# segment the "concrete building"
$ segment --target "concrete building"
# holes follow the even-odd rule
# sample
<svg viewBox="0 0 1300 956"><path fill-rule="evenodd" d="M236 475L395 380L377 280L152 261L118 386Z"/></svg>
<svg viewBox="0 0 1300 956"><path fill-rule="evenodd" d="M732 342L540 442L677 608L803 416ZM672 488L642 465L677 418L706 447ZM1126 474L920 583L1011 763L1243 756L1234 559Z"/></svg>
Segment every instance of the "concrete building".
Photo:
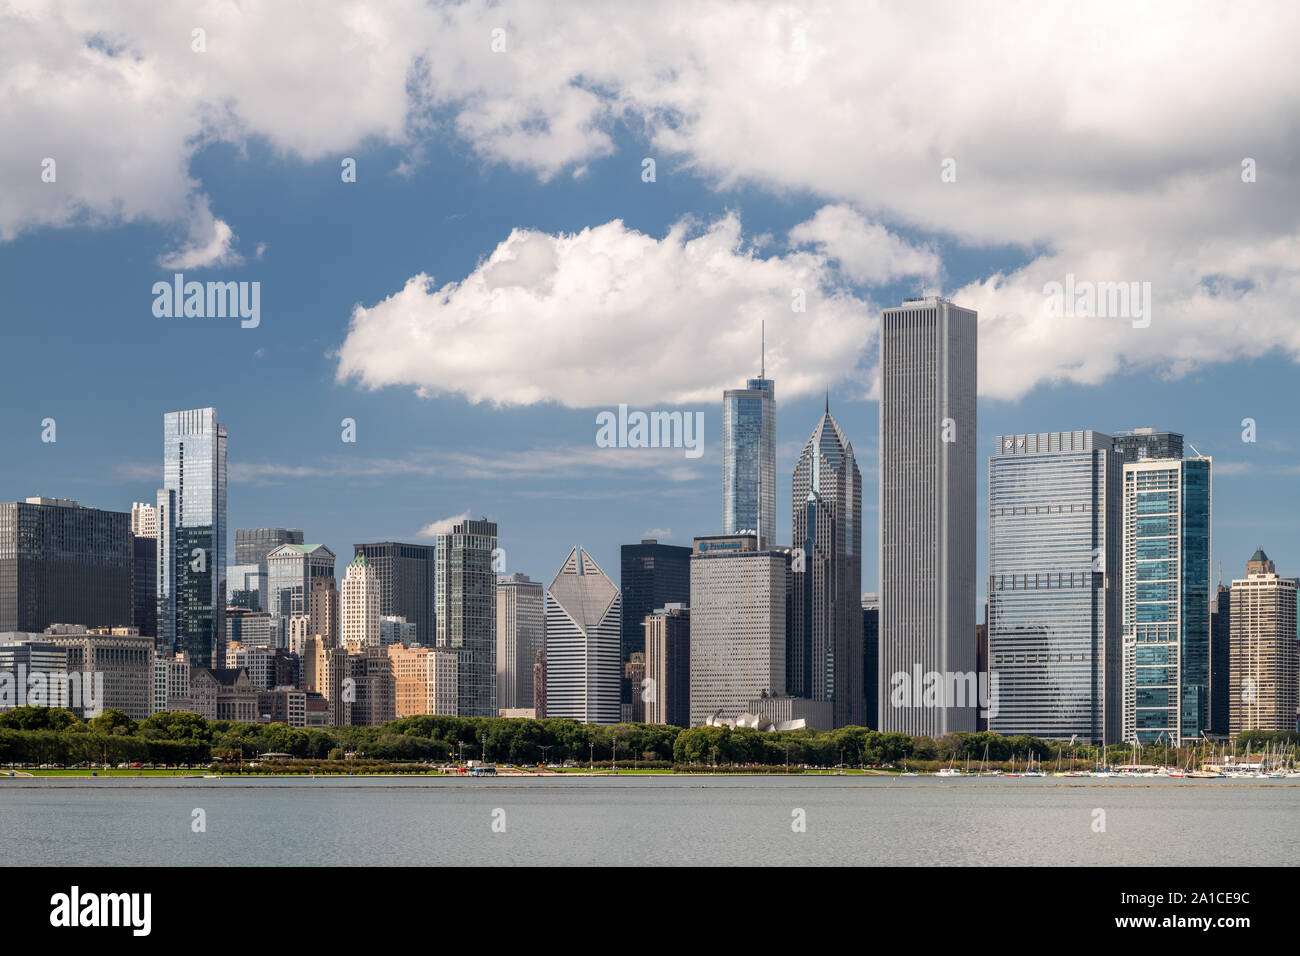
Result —
<svg viewBox="0 0 1300 956"><path fill-rule="evenodd" d="M33 634L26 632L0 632L0 713L26 706L59 707L73 709L72 688L68 673L67 650L44 639L44 635ZM77 704L80 705L80 687L76 687Z"/></svg>
<svg viewBox="0 0 1300 956"><path fill-rule="evenodd" d="M791 589L791 554L789 549L760 549L756 533L696 537L691 567L690 674L690 725L704 725L711 717L734 718L745 711L746 701L765 695L785 695Z"/></svg>
<svg viewBox="0 0 1300 956"><path fill-rule="evenodd" d="M1119 432L1112 437L1112 450L1121 458L1121 465L1148 459L1181 459L1184 454L1184 436L1178 433L1166 432L1157 432L1152 427L1140 427L1127 432Z"/></svg>
<svg viewBox="0 0 1300 956"><path fill-rule="evenodd" d="M990 708L989 729L1004 736L1028 735L1044 738L1113 743L1121 740L1121 664L1122 462L1107 435L1085 429L1078 431L998 436L989 464L988 599L988 650L990 671L997 675L995 708Z"/></svg>
<svg viewBox="0 0 1300 956"><path fill-rule="evenodd" d="M949 732L974 730L977 707L891 706L892 677L914 673L971 674L975 667L974 647L976 555L976 386L977 314L938 296L906 300L900 307L882 310L880 355L881 373L879 485L880 650L879 727L884 731L938 737Z"/></svg>
<svg viewBox="0 0 1300 956"><path fill-rule="evenodd" d="M532 581L526 574L515 573L498 576L496 595L496 653L497 693L499 709L533 708L534 703L534 665L537 652L545 648L545 594L542 582Z"/></svg>
<svg viewBox="0 0 1300 956"><path fill-rule="evenodd" d="M0 502L0 631L37 632L56 622L81 624L87 626L131 626L134 619L133 542L130 528L131 514L86 507L71 499L33 497L21 502Z"/></svg>
<svg viewBox="0 0 1300 956"><path fill-rule="evenodd" d="M393 667L387 651L376 644L365 644L357 651L346 654L347 676L352 682L353 697L348 718L352 726L379 726L395 719L395 683Z"/></svg>
<svg viewBox="0 0 1300 956"><path fill-rule="evenodd" d="M246 671L252 684L260 690L268 690L276 685L275 662L275 650L262 645L246 645L238 643L232 643L226 646L226 669L236 670L241 668Z"/></svg>
<svg viewBox="0 0 1300 956"><path fill-rule="evenodd" d="M256 645L266 648L273 648L275 644L272 628L272 618L267 612L254 611L241 607L228 607L226 611L226 624L225 645L227 650L233 642L246 646Z"/></svg>
<svg viewBox="0 0 1300 956"><path fill-rule="evenodd" d="M459 700L458 674L459 670L459 655L454 651L420 646L415 648L396 643L387 648L394 679L395 718L424 715L445 715L456 716Z"/></svg>
<svg viewBox="0 0 1300 956"><path fill-rule="evenodd" d="M546 591L546 714L551 717L572 719L585 723L617 724L621 717L620 697L621 597L618 589L582 547L574 547Z"/></svg>
<svg viewBox="0 0 1300 956"><path fill-rule="evenodd" d="M1274 563L1258 548L1247 564L1247 577L1232 581L1232 598L1229 693L1229 729L1232 734L1255 730L1295 732L1297 728L1297 714L1300 709L1300 647L1297 643L1297 579L1278 577Z"/></svg>
<svg viewBox="0 0 1300 956"><path fill-rule="evenodd" d="M381 615L399 616L416 626L416 641L425 646L434 646L436 639L436 546L389 542L354 544L354 555L362 555L376 572L379 582Z"/></svg>
<svg viewBox="0 0 1300 956"><path fill-rule="evenodd" d="M158 523L157 567L158 571L157 648L166 653L183 653L193 668L210 667L221 661L225 629L227 549L227 431L218 421L215 407L164 413L164 483L157 495Z"/></svg>
<svg viewBox="0 0 1300 956"><path fill-rule="evenodd" d="M861 479L852 446L829 411L828 398L825 411L801 452L792 477L792 543L803 558L793 563L791 636L787 655L785 688L791 695L811 700L832 702L835 726L864 725L864 692L861 684L862 634L861 607L862 543Z"/></svg>
<svg viewBox="0 0 1300 956"><path fill-rule="evenodd" d="M53 624L44 631L44 640L67 650L67 666L70 674L80 674L83 685L92 680L97 684L102 674L102 695L94 706L72 707L81 717L92 717L105 710L121 710L134 720L143 720L153 712L153 670L154 646L152 638L140 636L134 627L89 628L79 625Z"/></svg>
<svg viewBox="0 0 1300 956"><path fill-rule="evenodd" d="M643 621L645 648L645 686L633 689L643 701L644 712L642 719L646 723L690 727L690 608L681 603L670 603L652 612Z"/></svg>
<svg viewBox="0 0 1300 956"><path fill-rule="evenodd" d="M259 692L242 669L221 669L200 668L192 671L190 678L190 692L188 697L169 699L169 710L194 713L208 720L225 720L242 723L257 723L259 715Z"/></svg>
<svg viewBox="0 0 1300 956"><path fill-rule="evenodd" d="M354 654L362 649L380 647L380 605L379 582L374 569L363 555L357 555L350 564L340 589L340 627L341 643Z"/></svg>
<svg viewBox="0 0 1300 956"><path fill-rule="evenodd" d="M317 578L334 577L336 557L332 550L321 544L284 544L271 551L266 558L268 570L268 612L275 617L288 617L294 614L309 613L313 583Z"/></svg>
<svg viewBox="0 0 1300 956"><path fill-rule="evenodd" d="M258 692L258 721L264 723L283 723L295 728L307 728L307 692L291 686L278 686L272 689Z"/></svg>
<svg viewBox="0 0 1300 956"><path fill-rule="evenodd" d="M418 645L418 627L404 618L396 615L381 615L380 620L380 646L387 647L399 643L408 646Z"/></svg>
<svg viewBox="0 0 1300 956"><path fill-rule="evenodd" d="M158 514L156 506L145 503L132 503L131 528L133 555L132 578L133 606L133 624L142 636L155 637L157 633L157 550Z"/></svg>
<svg viewBox="0 0 1300 956"><path fill-rule="evenodd" d="M157 713L172 710L171 701L175 699L184 699L190 696L189 684L190 670L188 662L182 657L155 656L152 664L153 684L153 693L152 712Z"/></svg>
<svg viewBox="0 0 1300 956"><path fill-rule="evenodd" d="M1122 604L1123 612L1122 740L1149 743L1161 740L1178 744L1199 740L1208 727L1210 634L1212 461L1207 457L1188 459L1146 459L1124 465Z"/></svg>
<svg viewBox="0 0 1300 956"><path fill-rule="evenodd" d="M624 663L621 683L622 687L622 698L620 719L622 723L645 723L645 703L644 699L646 670L646 660L644 652L633 652L630 659Z"/></svg>
<svg viewBox="0 0 1300 956"><path fill-rule="evenodd" d="M691 547L662 544L648 537L637 544L622 545L620 557L620 588L622 604L621 643L621 660L625 666L633 653L644 652L644 619L656 609L671 603L685 603L689 601ZM633 704L632 698L625 695L621 701L624 706Z"/></svg>
<svg viewBox="0 0 1300 956"><path fill-rule="evenodd" d="M465 520L457 523L449 533L438 535L436 541L436 623L437 647L460 653L458 716L465 717L495 717L497 712L496 628L497 524L484 520Z"/></svg>

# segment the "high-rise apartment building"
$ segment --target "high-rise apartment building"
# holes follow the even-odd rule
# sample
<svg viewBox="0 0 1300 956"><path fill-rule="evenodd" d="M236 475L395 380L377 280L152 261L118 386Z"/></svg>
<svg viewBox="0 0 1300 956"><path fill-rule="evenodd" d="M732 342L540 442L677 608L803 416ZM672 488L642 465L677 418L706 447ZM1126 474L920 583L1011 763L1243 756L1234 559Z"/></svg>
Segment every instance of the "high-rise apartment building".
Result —
<svg viewBox="0 0 1300 956"><path fill-rule="evenodd" d="M1255 730L1294 732L1297 728L1297 713L1300 708L1300 647L1297 643L1297 579L1278 577L1274 563L1258 548L1247 564L1247 577L1232 581L1232 600L1229 700L1229 729L1232 734Z"/></svg>
<svg viewBox="0 0 1300 956"><path fill-rule="evenodd" d="M863 594L861 599L863 630L863 665L864 719L866 724L874 728L879 719L879 683L878 679L880 659L879 634L879 597L876 592Z"/></svg>
<svg viewBox="0 0 1300 956"><path fill-rule="evenodd" d="M1121 465L1135 462L1145 459L1182 459L1184 452L1184 435L1170 432L1157 432L1152 427L1140 427L1128 432L1116 433L1112 438L1112 450L1121 458Z"/></svg>
<svg viewBox="0 0 1300 956"><path fill-rule="evenodd" d="M746 710L746 701L763 696L783 696L786 692L786 667L792 582L790 549L760 549L757 534L697 536L691 560L690 641L690 725L699 725L714 717L733 719Z"/></svg>
<svg viewBox="0 0 1300 956"><path fill-rule="evenodd" d="M534 669L537 651L545 649L545 596L543 582L533 581L525 574L498 575L496 595L496 657L498 709L532 709L535 700Z"/></svg>
<svg viewBox="0 0 1300 956"><path fill-rule="evenodd" d="M92 626L131 626L134 618L133 547L129 514L85 507L70 499L33 497L21 502L0 502L0 631L39 632L55 622Z"/></svg>
<svg viewBox="0 0 1300 956"><path fill-rule="evenodd" d="M134 502L131 511L131 528L133 552L132 584L133 596L133 624L142 636L155 637L157 632L157 554L158 512L155 505Z"/></svg>
<svg viewBox="0 0 1300 956"><path fill-rule="evenodd" d="M1229 733L1230 715L1231 623L1231 588L1222 584L1222 570L1220 566L1220 582L1211 600L1210 691L1210 713L1208 734L1223 736Z"/></svg>
<svg viewBox="0 0 1300 956"><path fill-rule="evenodd" d="M436 639L438 647L456 651L460 654L458 715L464 717L497 717L496 668L496 575L497 525L489 520L467 520L457 522L449 533L439 534L436 540Z"/></svg>
<svg viewBox="0 0 1300 956"><path fill-rule="evenodd" d="M917 706L915 694L900 707L891 703L891 683L896 675L935 673L952 676L974 674L974 646L976 554L976 386L977 314L940 297L907 300L899 307L882 310L880 349L881 382L879 483L880 653L880 730L937 736L953 731L974 731L976 706Z"/></svg>
<svg viewBox="0 0 1300 956"><path fill-rule="evenodd" d="M751 530L767 541L776 541L775 443L774 382L765 377L765 365L760 362L760 377L748 380L744 389L725 390L723 401L723 531L728 535Z"/></svg>
<svg viewBox="0 0 1300 956"><path fill-rule="evenodd" d="M621 595L618 588L581 547L574 547L546 592L546 712L549 717L574 719L584 723L617 724L621 717L620 694Z"/></svg>
<svg viewBox="0 0 1300 956"><path fill-rule="evenodd" d="M353 654L365 648L380 647L380 589L377 574L364 555L358 554L350 564L340 589L340 632L342 644Z"/></svg>
<svg viewBox="0 0 1300 956"><path fill-rule="evenodd" d="M830 413L828 400L825 412L801 452L792 479L792 546L802 551L802 560L793 563L791 636L786 663L786 688L791 696L831 703L835 726L863 725L861 589L862 563L861 477L851 445Z"/></svg>
<svg viewBox="0 0 1300 956"><path fill-rule="evenodd" d="M389 542L354 544L354 554L363 555L374 569L379 581L381 615L399 616L416 625L416 639L421 645L432 646L436 638L436 572L436 546Z"/></svg>
<svg viewBox="0 0 1300 956"><path fill-rule="evenodd" d="M222 658L227 560L227 431L217 420L217 410L212 407L164 413L164 483L158 494L158 580L157 645L166 652L184 653L192 668L214 667Z"/></svg>
<svg viewBox="0 0 1300 956"><path fill-rule="evenodd" d="M1122 602L1123 610L1122 738L1126 741L1182 743L1199 740L1209 721L1212 463L1209 457L1186 459L1146 459L1124 465Z"/></svg>
<svg viewBox="0 0 1300 956"><path fill-rule="evenodd" d="M425 647L407 647L401 644L394 644L386 649L391 661L395 684L395 714L397 718L424 715L456 715L459 702L459 655L456 651Z"/></svg>
<svg viewBox="0 0 1300 956"><path fill-rule="evenodd" d="M1107 435L1084 430L999 436L989 463L988 570L988 651L990 672L996 674L996 699L988 709L989 730L1007 736L1021 735L1108 743L1120 740L1121 613L1120 606L1122 462Z"/></svg>
<svg viewBox="0 0 1300 956"><path fill-rule="evenodd" d="M645 649L645 687L636 689L644 703L644 723L690 727L690 609L682 603L673 603L657 609L644 619Z"/></svg>

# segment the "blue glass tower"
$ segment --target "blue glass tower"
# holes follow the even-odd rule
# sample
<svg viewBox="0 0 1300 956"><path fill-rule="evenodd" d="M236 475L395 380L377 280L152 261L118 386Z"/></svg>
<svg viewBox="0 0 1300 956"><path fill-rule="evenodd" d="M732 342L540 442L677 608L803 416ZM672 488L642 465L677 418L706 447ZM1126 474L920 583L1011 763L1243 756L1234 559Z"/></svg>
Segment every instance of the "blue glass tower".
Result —
<svg viewBox="0 0 1300 956"><path fill-rule="evenodd" d="M759 547L763 548L763 541L776 541L774 382L765 378L765 363L761 360L759 377L747 380L746 388L725 391L723 405L723 534L734 534L744 531L757 531L760 537Z"/></svg>
<svg viewBox="0 0 1300 956"><path fill-rule="evenodd" d="M1123 681L1125 741L1182 743L1196 740L1208 728L1211 570L1211 458L1144 460L1124 465Z"/></svg>
<svg viewBox="0 0 1300 956"><path fill-rule="evenodd" d="M164 413L164 487L158 492L159 518L158 551L158 646L170 652L185 652L192 668L222 666L223 653L227 550L227 435L225 426L218 423L215 407Z"/></svg>

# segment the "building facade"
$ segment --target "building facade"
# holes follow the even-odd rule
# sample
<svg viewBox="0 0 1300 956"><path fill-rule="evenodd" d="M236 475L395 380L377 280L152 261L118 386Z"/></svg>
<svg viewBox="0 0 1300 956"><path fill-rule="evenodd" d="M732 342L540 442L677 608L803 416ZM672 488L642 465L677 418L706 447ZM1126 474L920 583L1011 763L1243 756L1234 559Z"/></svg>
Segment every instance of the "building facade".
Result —
<svg viewBox="0 0 1300 956"><path fill-rule="evenodd" d="M354 544L354 554L363 555L375 570L379 581L381 614L399 616L416 626L416 642L426 646L433 646L436 639L436 546L389 542Z"/></svg>
<svg viewBox="0 0 1300 956"><path fill-rule="evenodd" d="M1106 434L1078 431L999 436L989 463L988 568L988 652L990 673L996 675L996 699L988 709L989 730L1006 736L1029 735L1044 738L1113 743L1121 737L1121 652L1120 573L1122 565L1122 462Z"/></svg>
<svg viewBox="0 0 1300 956"><path fill-rule="evenodd" d="M457 523L449 533L439 534L436 541L436 644L440 648L456 651L460 654L458 715L464 717L497 717L496 674L496 579L497 525L489 520L467 520Z"/></svg>
<svg viewBox="0 0 1300 956"><path fill-rule="evenodd" d="M776 480L774 382L765 378L765 368L760 367L760 377L748 380L744 389L725 390L723 401L723 532L729 535L751 530L766 540L776 542Z"/></svg>
<svg viewBox="0 0 1300 956"><path fill-rule="evenodd" d="M802 559L793 562L791 638L786 661L786 690L791 696L832 703L834 726L864 725L864 694L861 682L862 636L861 604L862 544L861 477L851 445L830 413L828 400L826 410L800 454L792 479L792 544Z"/></svg>
<svg viewBox="0 0 1300 956"><path fill-rule="evenodd" d="M1259 548L1247 563L1246 577L1232 581L1232 606L1229 693L1229 731L1233 734L1256 730L1294 732L1297 728L1297 713L1300 708L1300 647L1297 643L1297 580L1277 576L1275 565Z"/></svg>
<svg viewBox="0 0 1300 956"><path fill-rule="evenodd" d="M267 610L274 617L288 617L295 614L309 613L313 582L318 578L335 576L335 553L323 544L285 544L274 549L266 556L268 588Z"/></svg>
<svg viewBox="0 0 1300 956"><path fill-rule="evenodd" d="M546 713L549 717L573 719L585 723L617 724L621 719L620 668L621 627L621 596L618 588L581 547L574 547L553 580L546 592Z"/></svg>
<svg viewBox="0 0 1300 956"><path fill-rule="evenodd" d="M952 731L974 731L977 707L892 706L890 692L893 675L914 673L969 674L974 672L973 626L975 622L976 538L976 383L977 315L939 296L905 301L900 307L882 310L880 349L881 378L879 484L880 651L879 726L883 731L939 736Z"/></svg>
<svg viewBox="0 0 1300 956"><path fill-rule="evenodd" d="M535 698L534 667L537 651L545 649L545 593L543 583L531 580L526 574L515 573L497 576L496 603L496 627L497 641L496 654L498 709L528 709L533 707Z"/></svg>
<svg viewBox="0 0 1300 956"><path fill-rule="evenodd" d="M157 631L157 550L158 516L156 505L136 502L131 507L131 527L133 554L132 580L133 600L133 624L142 636L156 637Z"/></svg>
<svg viewBox="0 0 1300 956"><path fill-rule="evenodd" d="M621 661L628 662L632 654L644 651L644 619L656 609L671 603L685 603L689 601L691 547L662 544L654 539L642 539L639 544L622 545L620 553L620 586L622 601L622 638ZM633 703L629 697L621 701L625 705Z"/></svg>
<svg viewBox="0 0 1300 956"><path fill-rule="evenodd" d="M646 723L690 727L690 608L681 603L671 603L654 611L643 620L645 639L645 686L639 691L644 703L644 719Z"/></svg>
<svg viewBox="0 0 1300 956"><path fill-rule="evenodd" d="M1147 743L1172 740L1175 744L1198 740L1208 727L1209 713L1212 462L1208 457L1189 459L1146 459L1124 465L1122 598L1123 602L1123 740Z"/></svg>
<svg viewBox="0 0 1300 956"><path fill-rule="evenodd" d="M1115 434L1112 438L1112 450L1121 458L1121 465L1135 462L1146 459L1182 459L1184 452L1184 436L1178 433L1166 432L1157 432L1152 427L1139 427L1131 431Z"/></svg>
<svg viewBox="0 0 1300 956"><path fill-rule="evenodd" d="M354 653L364 648L381 647L380 632L380 588L377 574L364 555L358 554L350 564L340 589L340 632L342 644Z"/></svg>
<svg viewBox="0 0 1300 956"><path fill-rule="evenodd" d="M711 717L734 718L744 712L746 702L754 697L785 695L791 589L791 554L789 549L760 549L757 534L697 536L691 561L690 642L690 725L705 724Z"/></svg>
<svg viewBox="0 0 1300 956"><path fill-rule="evenodd" d="M164 445L164 483L158 494L158 577L157 646L166 653L184 653L192 668L211 667L222 659L221 644L224 639L224 610L226 605L227 529L227 431L218 421L215 407L165 413L163 417Z"/></svg>

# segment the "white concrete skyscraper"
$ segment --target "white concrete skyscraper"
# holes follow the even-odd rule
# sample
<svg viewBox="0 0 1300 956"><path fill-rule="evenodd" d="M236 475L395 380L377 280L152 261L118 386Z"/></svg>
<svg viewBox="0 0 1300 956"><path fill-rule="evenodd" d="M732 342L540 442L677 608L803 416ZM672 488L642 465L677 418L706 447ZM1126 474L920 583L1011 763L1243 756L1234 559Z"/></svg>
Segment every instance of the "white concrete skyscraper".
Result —
<svg viewBox="0 0 1300 956"><path fill-rule="evenodd" d="M890 693L908 687L907 677L938 674L948 687L957 675L975 675L977 314L939 296L908 300L881 313L880 362L881 371L879 485L880 661L879 730L936 736L953 731L975 731L975 700L943 701L934 707L918 692Z"/></svg>
<svg viewBox="0 0 1300 956"><path fill-rule="evenodd" d="M501 710L533 708L535 699L534 672L537 652L545 649L545 596L542 582L532 580L525 574L498 575L496 596L497 602L496 628L497 640L496 660L498 705Z"/></svg>
<svg viewBox="0 0 1300 956"><path fill-rule="evenodd" d="M340 632L342 645L352 652L357 652L364 648L380 646L380 583L375 569L363 555L357 555L350 564L341 585L339 598L340 610Z"/></svg>
<svg viewBox="0 0 1300 956"><path fill-rule="evenodd" d="M725 390L723 405L723 534L735 534L744 531L758 531L766 541L776 541L774 382L765 377L765 363L760 359L760 377L748 380L745 389Z"/></svg>
<svg viewBox="0 0 1300 956"><path fill-rule="evenodd" d="M620 698L621 595L618 588L581 547L574 547L546 592L546 712L548 717L571 719L586 723L617 724L621 717Z"/></svg>

